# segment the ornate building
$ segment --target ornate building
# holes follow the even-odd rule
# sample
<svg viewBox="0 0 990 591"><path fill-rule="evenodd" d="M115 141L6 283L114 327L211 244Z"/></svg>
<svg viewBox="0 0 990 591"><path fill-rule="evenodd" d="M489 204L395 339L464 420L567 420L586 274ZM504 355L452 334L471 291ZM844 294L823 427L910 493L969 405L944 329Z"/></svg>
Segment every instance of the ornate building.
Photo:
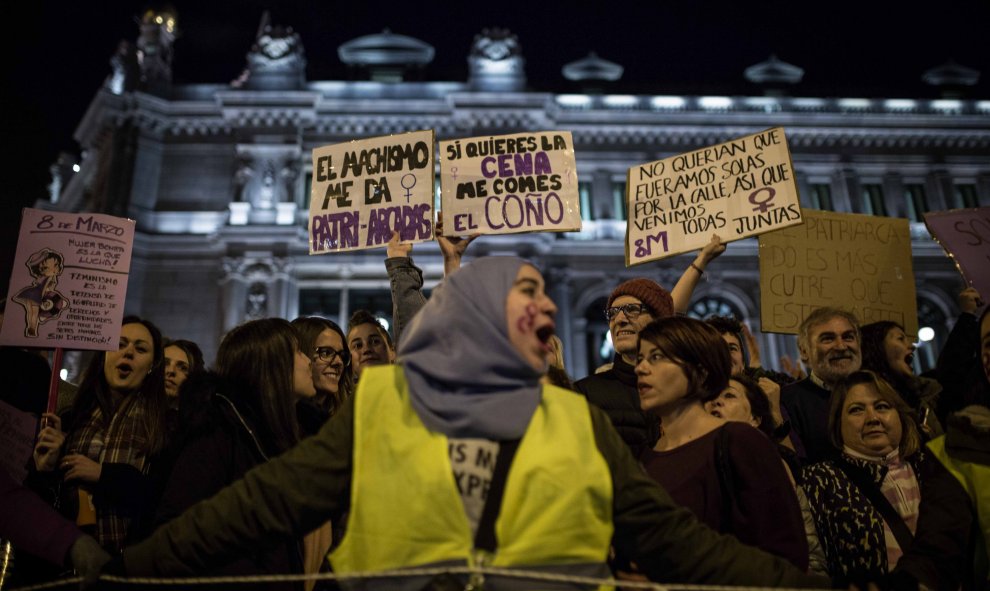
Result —
<svg viewBox="0 0 990 591"><path fill-rule="evenodd" d="M367 308L387 319L392 311L382 250L309 257L306 227L312 148L363 137L426 129L436 129L437 140L535 130L571 130L577 153L584 230L579 233L485 237L472 244L469 254L517 253L538 263L560 308L558 324L571 374L583 377L610 353L602 307L611 288L626 277L646 274L671 287L690 260L686 255L635 269L624 269L624 186L627 168L778 125L786 128L804 206L911 219L920 324L934 329L935 339L921 347L920 370L929 367L957 312L954 298L963 284L953 265L919 222L926 211L990 204L990 101L951 97L979 74L955 64L926 74L926 80L943 88L947 97L936 100L792 97L786 90L804 75L801 69L772 58L745 71L747 79L765 89L760 96L661 96L616 94L623 67L594 55L564 66L562 73L581 92L559 95L528 90L521 41L506 30L483 30L470 49L468 81L422 82L422 71L435 55L430 44L387 31L347 42L338 51L355 81L306 81L303 42L290 28L273 26L264 18L242 76L228 84L177 85L172 82L171 59L176 16L149 12L142 20L137 44L123 43L111 62L114 70L89 107L75 134L84 154L78 174L55 165L51 199L38 207L77 211L103 211L136 219L138 228L127 301L128 311L153 318L169 335L197 340L211 359L223 332L250 317L321 314L344 324L352 309ZM759 295L756 239L733 242L696 291L692 314L734 313L758 329ZM432 288L442 275L442 261L436 244L416 245L414 256ZM796 352L793 336L762 335L765 361Z"/></svg>

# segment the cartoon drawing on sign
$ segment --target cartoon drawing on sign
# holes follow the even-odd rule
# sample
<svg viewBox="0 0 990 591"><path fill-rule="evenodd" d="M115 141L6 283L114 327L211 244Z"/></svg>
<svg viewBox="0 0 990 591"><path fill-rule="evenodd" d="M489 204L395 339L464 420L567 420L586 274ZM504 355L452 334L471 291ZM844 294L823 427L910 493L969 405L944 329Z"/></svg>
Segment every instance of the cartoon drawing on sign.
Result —
<svg viewBox="0 0 990 591"><path fill-rule="evenodd" d="M58 276L62 274L64 261L62 254L48 248L44 248L30 256L25 263L34 279L33 283L16 294L12 300L24 307L26 315L25 337L37 338L39 325L58 317L70 304L69 300L56 290Z"/></svg>

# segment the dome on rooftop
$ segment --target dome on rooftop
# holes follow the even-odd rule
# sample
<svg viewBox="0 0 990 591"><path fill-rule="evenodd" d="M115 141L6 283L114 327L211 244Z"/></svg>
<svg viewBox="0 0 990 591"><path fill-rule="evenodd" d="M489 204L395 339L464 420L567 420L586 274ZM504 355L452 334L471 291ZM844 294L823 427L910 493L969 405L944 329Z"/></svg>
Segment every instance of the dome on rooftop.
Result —
<svg viewBox="0 0 990 591"><path fill-rule="evenodd" d="M434 47L422 41L408 36L395 34L386 28L382 33L362 36L342 44L338 49L338 54L342 62L350 66L397 65L423 67L432 62L435 52Z"/></svg>
<svg viewBox="0 0 990 591"><path fill-rule="evenodd" d="M923 74L922 79L925 83L934 86L975 86L979 80L980 72L974 69L961 65L950 59L944 64L928 70Z"/></svg>
<svg viewBox="0 0 990 591"><path fill-rule="evenodd" d="M786 84L791 85L800 83L804 74L804 70L797 66L782 61L775 55L771 55L768 60L749 67L744 71L744 77L751 82L762 85L766 84L775 85Z"/></svg>
<svg viewBox="0 0 990 591"><path fill-rule="evenodd" d="M572 81L584 81L588 80L599 81L615 81L620 79L624 71L623 66L601 58L592 50L587 57L567 64L562 69L562 73L565 78Z"/></svg>

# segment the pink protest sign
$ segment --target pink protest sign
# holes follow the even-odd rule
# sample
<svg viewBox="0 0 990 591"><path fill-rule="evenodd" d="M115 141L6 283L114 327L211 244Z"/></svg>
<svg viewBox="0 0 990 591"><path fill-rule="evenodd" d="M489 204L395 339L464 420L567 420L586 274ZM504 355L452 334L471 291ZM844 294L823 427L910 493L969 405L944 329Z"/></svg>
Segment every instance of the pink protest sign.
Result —
<svg viewBox="0 0 990 591"><path fill-rule="evenodd" d="M110 350L116 348L121 326L134 236L134 221L101 214L55 212L24 208L16 255L8 290L8 301L0 338L1 345L55 348Z"/></svg>
<svg viewBox="0 0 990 591"><path fill-rule="evenodd" d="M954 261L967 282L979 291L985 301L990 295L990 207L953 210L925 214L925 223L934 238Z"/></svg>

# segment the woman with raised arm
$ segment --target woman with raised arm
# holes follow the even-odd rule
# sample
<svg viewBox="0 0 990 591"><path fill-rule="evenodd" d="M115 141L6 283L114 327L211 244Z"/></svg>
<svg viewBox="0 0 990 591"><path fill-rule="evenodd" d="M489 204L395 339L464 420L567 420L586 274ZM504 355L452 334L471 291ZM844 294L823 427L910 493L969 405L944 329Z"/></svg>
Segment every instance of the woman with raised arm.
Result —
<svg viewBox="0 0 990 591"><path fill-rule="evenodd" d="M355 394L325 428L279 458L247 473L245 478L156 532L148 541L127 550L117 569L133 574L191 574L242 555L247 549L300 535L339 511L348 510L347 534L329 558L335 572L343 574L446 565L532 569L554 574L608 576L606 560L611 540L656 581L791 586L820 585L786 562L707 529L643 474L604 414L573 393L539 382L547 367L548 340L554 331L555 303L547 296L542 275L532 265L513 257L480 258L451 275L412 321L400 344L398 364L366 368ZM527 589L527 582L487 573L484 583ZM366 587L395 589L399 581L395 576L361 580ZM444 574L431 583L464 586L469 576ZM400 582L418 589L430 582L419 575Z"/></svg>

